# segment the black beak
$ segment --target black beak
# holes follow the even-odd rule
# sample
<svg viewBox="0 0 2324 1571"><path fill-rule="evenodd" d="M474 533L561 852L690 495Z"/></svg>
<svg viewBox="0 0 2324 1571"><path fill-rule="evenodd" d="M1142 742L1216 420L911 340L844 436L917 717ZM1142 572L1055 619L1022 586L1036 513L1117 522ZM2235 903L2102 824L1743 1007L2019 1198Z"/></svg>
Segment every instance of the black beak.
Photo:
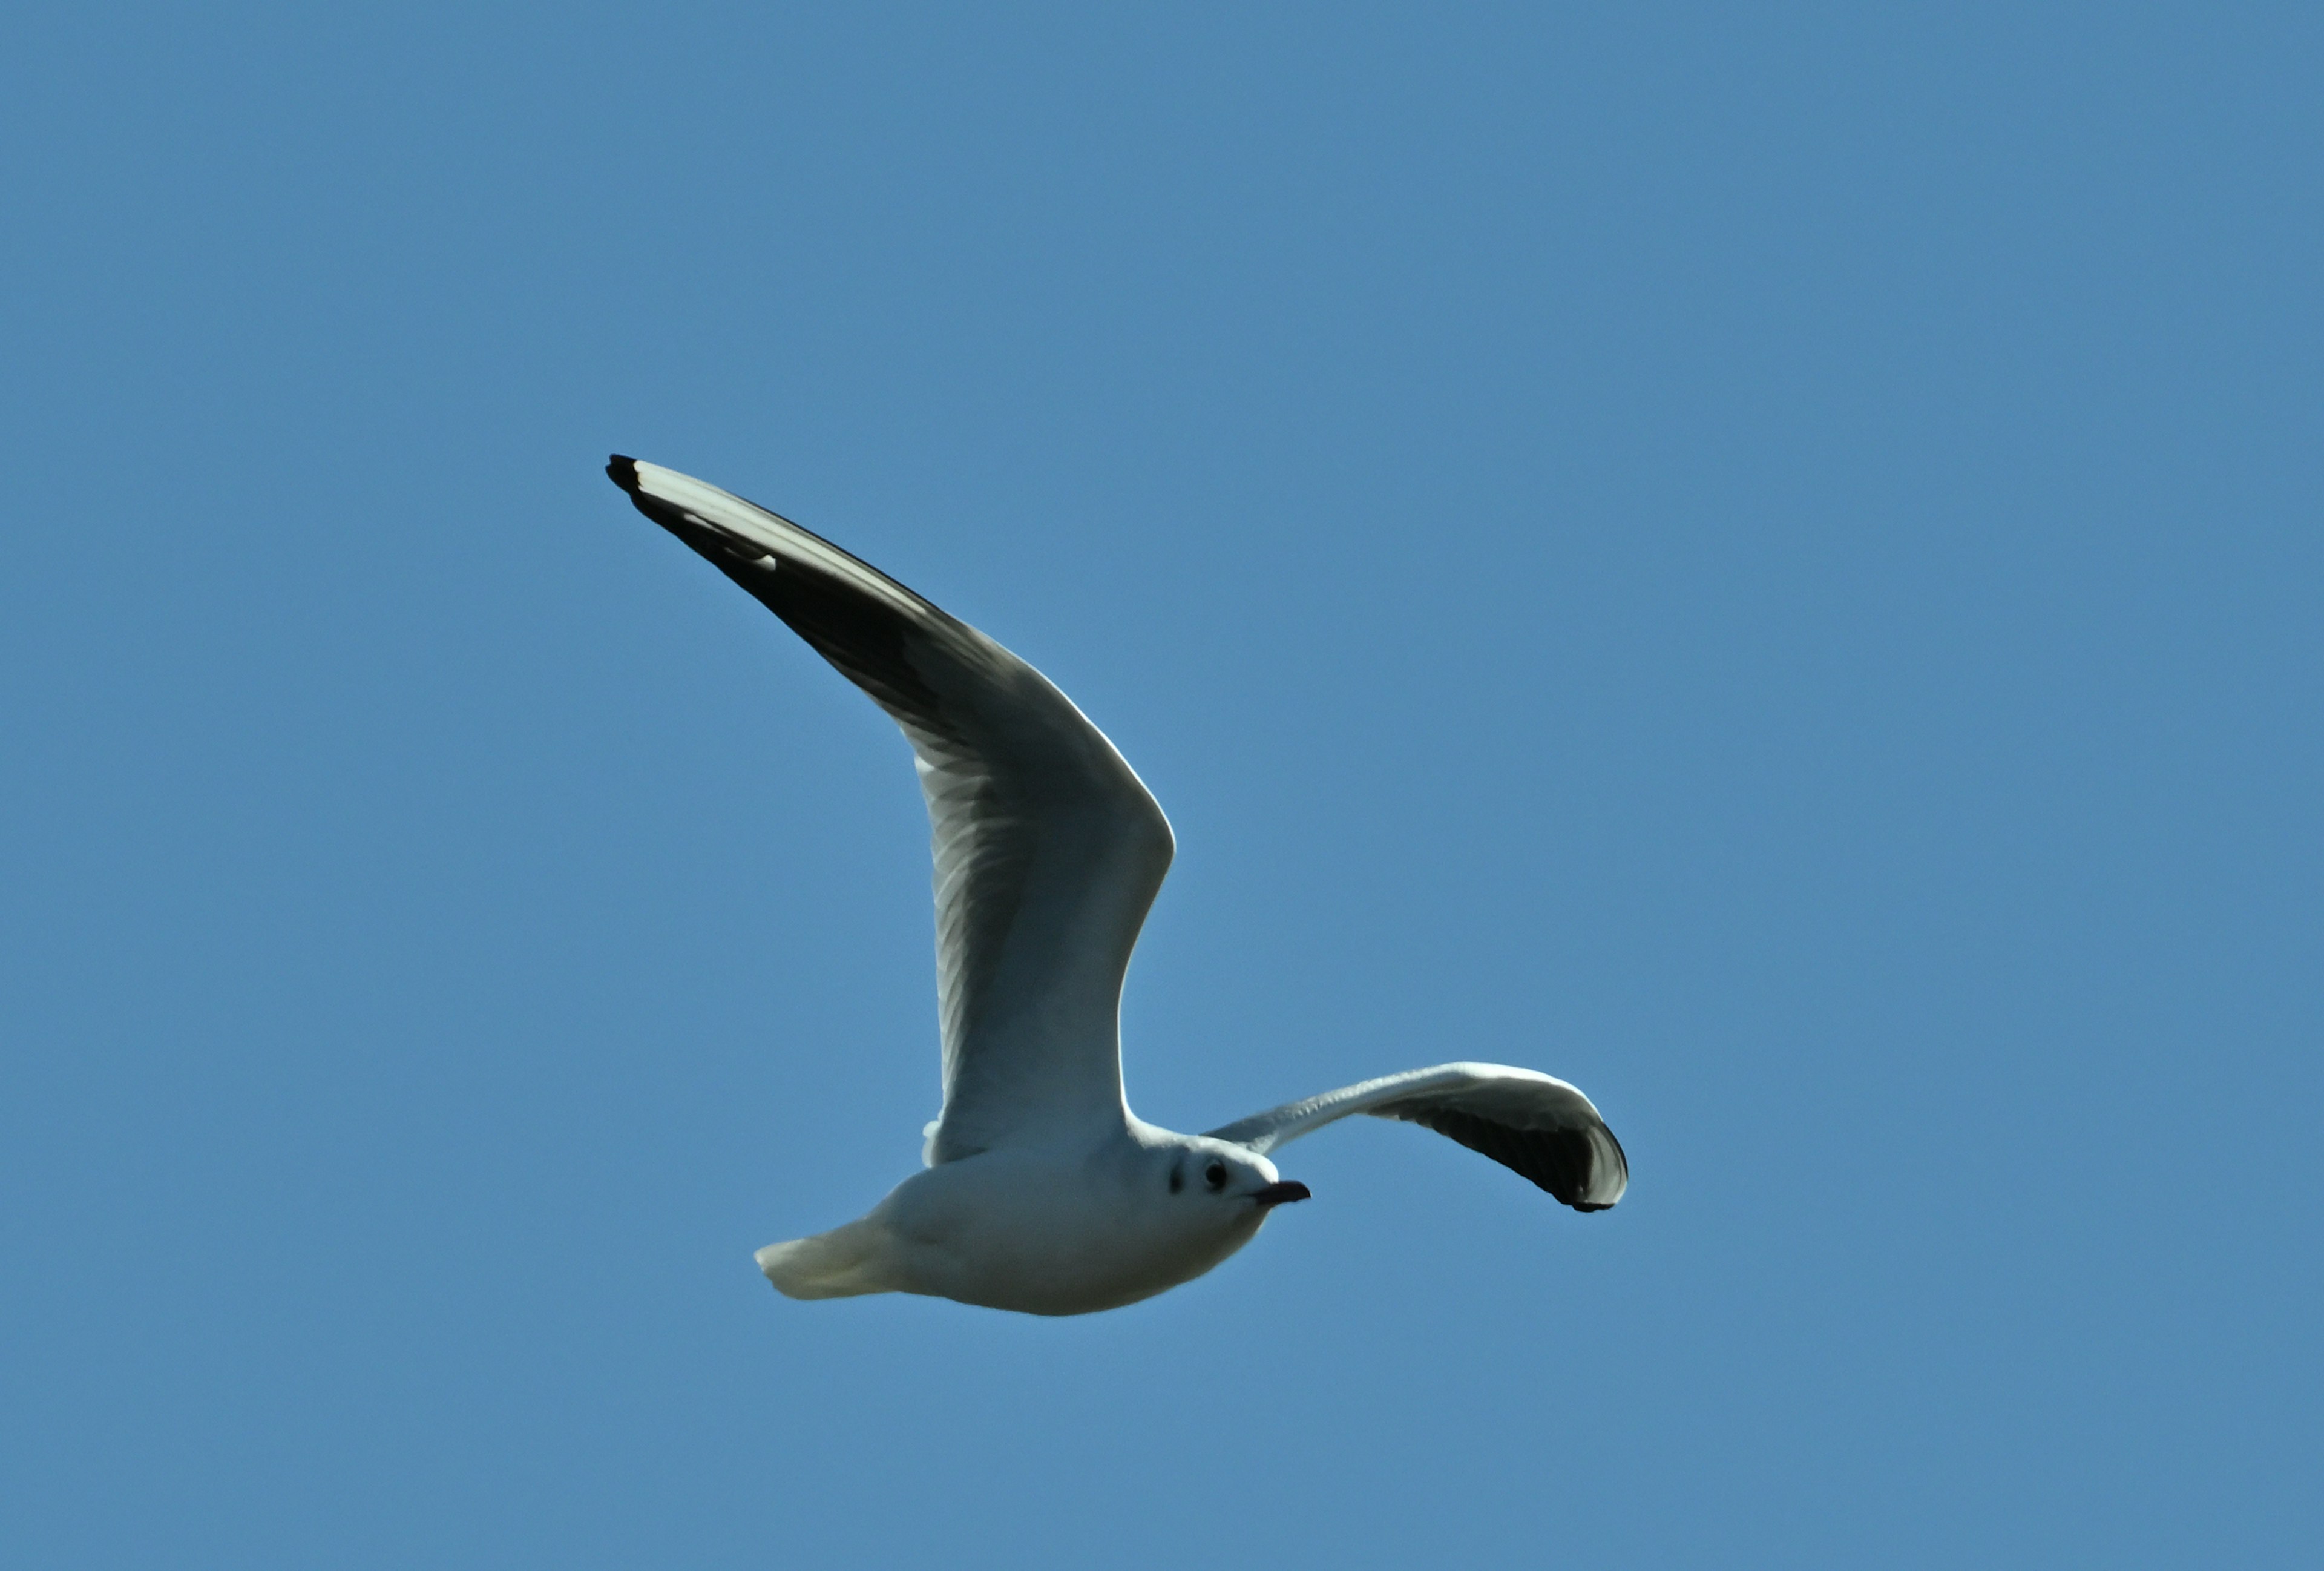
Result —
<svg viewBox="0 0 2324 1571"><path fill-rule="evenodd" d="M1251 1197L1262 1211L1284 1203L1302 1201L1311 1198L1311 1192L1304 1183L1292 1180L1285 1180L1268 1185L1255 1192Z"/></svg>

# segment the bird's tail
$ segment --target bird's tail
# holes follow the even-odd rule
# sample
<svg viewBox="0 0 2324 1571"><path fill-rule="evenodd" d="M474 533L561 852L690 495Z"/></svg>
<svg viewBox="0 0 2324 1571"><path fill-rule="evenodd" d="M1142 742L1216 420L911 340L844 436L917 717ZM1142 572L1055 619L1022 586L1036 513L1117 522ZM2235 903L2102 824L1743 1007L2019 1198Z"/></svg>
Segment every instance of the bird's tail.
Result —
<svg viewBox="0 0 2324 1571"><path fill-rule="evenodd" d="M820 1234L767 1245L755 1252L760 1270L780 1292L794 1298L811 1299L854 1296L896 1290L893 1241L886 1227L868 1217Z"/></svg>

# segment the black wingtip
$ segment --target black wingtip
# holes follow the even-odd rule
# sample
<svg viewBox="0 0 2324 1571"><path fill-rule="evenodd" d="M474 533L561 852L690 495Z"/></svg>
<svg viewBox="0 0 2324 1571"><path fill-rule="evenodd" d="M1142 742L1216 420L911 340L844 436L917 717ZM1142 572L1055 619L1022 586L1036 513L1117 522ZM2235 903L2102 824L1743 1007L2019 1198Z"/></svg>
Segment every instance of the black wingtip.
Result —
<svg viewBox="0 0 2324 1571"><path fill-rule="evenodd" d="M625 492L634 495L641 486L634 458L617 454L610 457L606 468L607 476Z"/></svg>

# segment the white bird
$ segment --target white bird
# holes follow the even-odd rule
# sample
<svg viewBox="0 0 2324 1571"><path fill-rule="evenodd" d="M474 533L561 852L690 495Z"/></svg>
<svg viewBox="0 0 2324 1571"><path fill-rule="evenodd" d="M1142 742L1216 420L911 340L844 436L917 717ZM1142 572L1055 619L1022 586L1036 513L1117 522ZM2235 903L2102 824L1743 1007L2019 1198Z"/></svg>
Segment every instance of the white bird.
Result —
<svg viewBox="0 0 2324 1571"><path fill-rule="evenodd" d="M778 1290L798 1299L901 1291L1047 1316L1093 1312L1136 1302L1205 1273L1250 1242L1277 1206L1310 1197L1305 1185L1281 1178L1269 1154L1287 1141L1354 1113L1419 1123L1498 1160L1580 1212L1609 1208L1628 1187L1625 1154L1591 1102L1572 1086L1530 1069L1459 1062L1371 1079L1253 1115L1198 1136L1147 1124L1128 1109L1120 1068L1119 997L1132 947L1174 854L1173 835L1157 804L1107 738L1048 679L999 644L817 535L736 496L672 470L616 455L607 471L640 509L765 605L895 719L910 743L932 823L944 1097L940 1116L925 1129L924 1170L903 1181L865 1216L829 1232L760 1249L756 1262Z"/></svg>

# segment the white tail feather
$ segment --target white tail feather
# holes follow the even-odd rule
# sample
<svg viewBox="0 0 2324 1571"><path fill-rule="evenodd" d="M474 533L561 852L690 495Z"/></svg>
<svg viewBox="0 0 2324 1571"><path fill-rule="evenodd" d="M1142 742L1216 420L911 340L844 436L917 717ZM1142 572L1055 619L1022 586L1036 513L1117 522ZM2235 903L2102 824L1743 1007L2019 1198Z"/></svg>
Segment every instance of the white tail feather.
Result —
<svg viewBox="0 0 2324 1571"><path fill-rule="evenodd" d="M793 1298L814 1299L857 1296L898 1289L892 1269L892 1241L886 1229L866 1217L818 1235L767 1245L755 1252L758 1266L778 1290Z"/></svg>

